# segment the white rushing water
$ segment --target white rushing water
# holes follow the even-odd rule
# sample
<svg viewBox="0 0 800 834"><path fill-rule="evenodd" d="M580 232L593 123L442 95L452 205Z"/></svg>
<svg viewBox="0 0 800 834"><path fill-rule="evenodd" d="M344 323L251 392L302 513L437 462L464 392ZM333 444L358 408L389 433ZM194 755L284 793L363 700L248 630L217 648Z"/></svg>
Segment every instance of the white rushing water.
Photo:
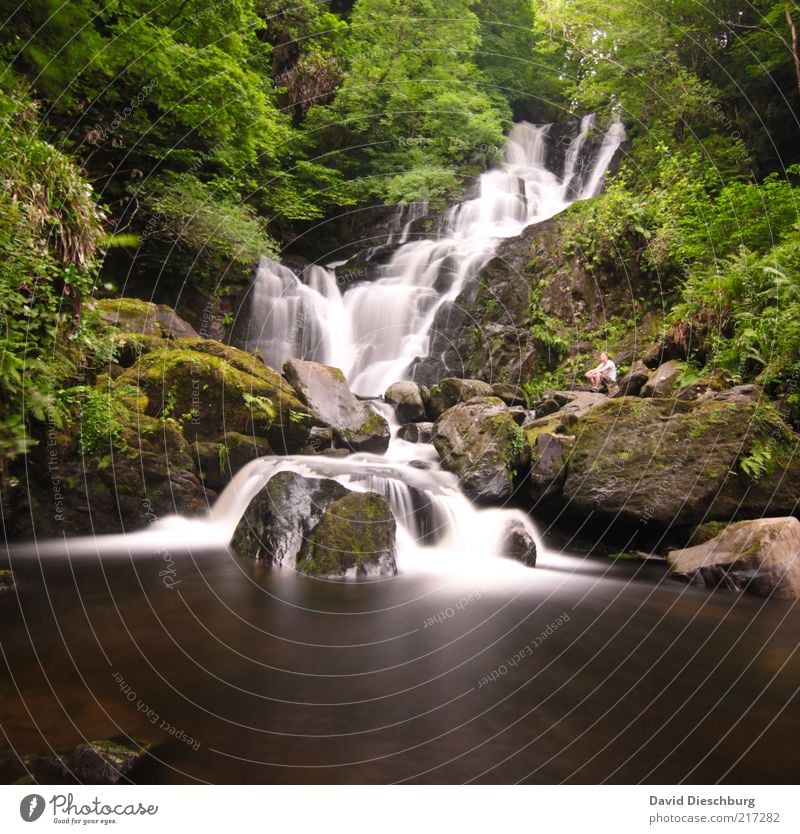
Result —
<svg viewBox="0 0 800 834"><path fill-rule="evenodd" d="M562 175L549 171L544 163L549 126L535 126L525 122L516 124L509 135L505 161L500 168L485 172L479 179L478 197L454 205L444 216L438 235L432 239L408 240L413 221L425 213L427 205L415 202L403 210L403 230L398 237L398 246L387 263L376 267L377 279L366 282L360 272L342 274L338 283L332 267L309 266L300 277L271 259L262 260L252 290L250 349L259 349L267 365L280 369L284 360L290 357L310 359L342 368L353 392L365 396L380 396L390 383L405 378L414 359L428 355L430 334L437 311L446 302L455 300L466 284L489 261L501 240L518 234L528 225L550 218L576 200L597 194L608 166L626 135L622 124L614 123L607 131L597 156L587 167L584 151L595 117L583 117L577 135L567 142Z"/></svg>
<svg viewBox="0 0 800 834"><path fill-rule="evenodd" d="M519 122L509 135L505 164L480 176L478 196L453 206L445 215L436 238L409 241L413 222L427 213L427 204L417 202L404 208L390 243L398 246L375 280L337 281L334 266L309 265L300 277L286 266L264 258L257 273L252 292L249 349L258 348L267 364L279 370L286 358L306 358L341 368L355 393L378 398L392 382L403 379L415 358L427 356L430 333L438 308L455 298L493 255L500 240L519 234L526 226L553 216L575 200L594 196L602 187L604 173L626 133L620 124L611 125L594 160L587 161L584 151L595 118L586 116L565 150L562 175L547 170L545 161L548 127ZM387 499L397 522L397 561L401 571L449 570L455 565L461 577L473 567L480 573L487 559L502 556L508 531L523 528L543 552L532 521L521 510L476 508L460 490L456 476L441 469L437 452L431 444L413 444L398 438L393 409L384 403L376 404L390 422L392 439L385 455L358 453L343 458L320 455L271 456L251 461L238 472L219 497L206 519L163 518L141 533L34 543L27 549L39 556L56 553L106 555L214 549L226 546L250 502L274 474L287 470L308 478L332 478L352 490L377 492ZM528 570L516 562L493 561L491 574Z"/></svg>

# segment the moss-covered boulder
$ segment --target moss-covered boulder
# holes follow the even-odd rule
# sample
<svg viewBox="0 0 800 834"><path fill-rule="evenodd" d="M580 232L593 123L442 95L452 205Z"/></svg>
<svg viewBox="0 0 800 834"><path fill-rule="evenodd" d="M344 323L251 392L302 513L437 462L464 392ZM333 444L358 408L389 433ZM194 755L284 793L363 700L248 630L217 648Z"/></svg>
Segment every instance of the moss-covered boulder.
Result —
<svg viewBox="0 0 800 834"><path fill-rule="evenodd" d="M478 397L493 397L492 386L480 380L452 378L445 378L429 389L428 412L431 418L435 420L446 411L456 405Z"/></svg>
<svg viewBox="0 0 800 834"><path fill-rule="evenodd" d="M701 402L633 398L611 400L581 417L572 431L577 438L569 454L562 496L571 513L617 519L634 525L664 528L693 525L706 521L790 514L794 511L800 479L800 462L792 456L797 440L771 407L755 403L712 399Z"/></svg>
<svg viewBox="0 0 800 834"><path fill-rule="evenodd" d="M474 399L454 406L446 411L435 423L433 443L439 454L443 468L456 474L463 489L470 498L481 503L501 503L510 498L514 490L515 477L527 462L527 447L523 430L518 426L505 403L494 397Z"/></svg>
<svg viewBox="0 0 800 834"><path fill-rule="evenodd" d="M306 408L278 373L264 365L259 357L212 340L187 338L176 340L168 346L145 354L113 382L118 391L137 389L147 397L145 414L157 418L172 417L182 425L184 434L189 441L220 441L228 431L266 438L275 451L295 452L305 444L312 421Z"/></svg>
<svg viewBox="0 0 800 834"><path fill-rule="evenodd" d="M758 596L772 596L791 599L800 598L800 521L793 517L755 519L728 525L720 534L703 543L684 549L672 550L667 557L673 576L710 587L745 591Z"/></svg>
<svg viewBox="0 0 800 834"><path fill-rule="evenodd" d="M330 479L305 478L292 472L280 472L272 477L266 485L251 502L233 534L231 545L239 554L279 566L294 567L298 556L307 539L330 503L348 494L348 490L337 482Z"/></svg>
<svg viewBox="0 0 800 834"><path fill-rule="evenodd" d="M130 297L98 300L92 303L101 319L124 333L172 339L184 337L199 337L194 328L177 314L171 307L163 304L157 304Z"/></svg>
<svg viewBox="0 0 800 834"><path fill-rule="evenodd" d="M390 576L396 574L395 545L396 524L387 501L376 493L361 493L351 492L328 505L303 546L297 565L298 570L308 575L318 577L337 577L353 574L357 576Z"/></svg>
<svg viewBox="0 0 800 834"><path fill-rule="evenodd" d="M387 450L390 438L390 430L386 419L369 404L358 400L350 390L344 375L340 369L314 362L290 358L284 364L284 374L296 395L305 405L307 409L317 420L333 429L338 445L357 451L371 452L381 454Z"/></svg>

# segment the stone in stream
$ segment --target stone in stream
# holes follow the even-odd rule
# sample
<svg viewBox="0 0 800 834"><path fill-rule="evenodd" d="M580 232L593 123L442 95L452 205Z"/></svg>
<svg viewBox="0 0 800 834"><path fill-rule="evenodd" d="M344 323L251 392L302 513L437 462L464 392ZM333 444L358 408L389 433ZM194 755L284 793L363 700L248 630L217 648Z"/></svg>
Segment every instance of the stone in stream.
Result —
<svg viewBox="0 0 800 834"><path fill-rule="evenodd" d="M322 516L328 504L346 495L348 491L344 486L331 479L306 478L289 471L275 474L250 503L236 528L230 545L241 554L279 566L295 567L297 557L305 540Z"/></svg>
<svg viewBox="0 0 800 834"><path fill-rule="evenodd" d="M374 493L363 493L351 491L332 479L303 477L292 472L285 471L274 475L249 505L233 534L231 545L240 554L278 566L294 568L299 572L318 577L341 577L348 573L359 575L392 575L396 573L395 552L395 522L388 504L383 497Z"/></svg>
<svg viewBox="0 0 800 834"><path fill-rule="evenodd" d="M513 519L506 527L503 543L503 550L506 555L529 567L534 567L536 563L537 551L536 543L520 519Z"/></svg>
<svg viewBox="0 0 800 834"><path fill-rule="evenodd" d="M394 383L388 387L384 395L385 400L395 406L398 421L402 424L427 420L423 394L423 387L414 382L401 381Z"/></svg>
<svg viewBox="0 0 800 834"><path fill-rule="evenodd" d="M440 456L443 468L456 474L463 490L472 500L483 503L501 503L512 496L514 489L514 472L527 463L527 450L524 433L505 404L496 397L474 399L454 406L445 411L435 424L433 443Z"/></svg>
<svg viewBox="0 0 800 834"><path fill-rule="evenodd" d="M701 544L692 547L670 551L667 557L673 576L695 583L743 591L759 596L772 596L791 599L800 598L800 521L791 517L764 518L730 524L717 536Z"/></svg>
<svg viewBox="0 0 800 834"><path fill-rule="evenodd" d="M437 419L447 410L460 403L464 403L476 397L492 397L492 386L479 380L451 378L446 378L430 388L428 404L428 414L433 420Z"/></svg>
<svg viewBox="0 0 800 834"><path fill-rule="evenodd" d="M314 577L339 577L352 572L357 576L392 576L396 574L395 543L396 523L386 499L375 493L351 492L329 504L305 541L297 561L298 571Z"/></svg>
<svg viewBox="0 0 800 834"><path fill-rule="evenodd" d="M283 374L300 399L317 419L333 429L337 443L353 450L382 454L389 447L390 432L387 420L369 404L358 400L350 390L342 372L337 368L305 360L289 359L284 362Z"/></svg>
<svg viewBox="0 0 800 834"><path fill-rule="evenodd" d="M397 434L398 438L414 443L430 443L432 439L434 428L434 424L430 422L410 422L401 426Z"/></svg>

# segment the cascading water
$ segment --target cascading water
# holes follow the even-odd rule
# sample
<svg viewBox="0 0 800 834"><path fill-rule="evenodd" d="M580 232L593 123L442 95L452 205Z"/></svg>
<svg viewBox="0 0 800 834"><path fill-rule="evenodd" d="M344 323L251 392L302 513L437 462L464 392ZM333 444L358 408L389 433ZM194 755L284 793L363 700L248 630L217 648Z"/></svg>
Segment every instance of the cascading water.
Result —
<svg viewBox="0 0 800 834"><path fill-rule="evenodd" d="M413 222L428 211L422 202L405 208L396 235L397 247L374 281L341 288L332 266L306 266L301 280L290 268L264 258L252 289L248 348L258 348L267 364L278 369L288 357L309 359L342 368L354 392L376 398L393 382L404 378L414 358L427 355L429 336L436 312L443 303L453 299L491 258L500 240L519 234L527 225L549 218L577 199L593 196L602 187L602 177L625 135L621 124L612 124L584 181L578 168L594 119L586 116L564 155L563 176L557 176L544 165L549 127L518 123L510 133L504 166L481 175L478 196L456 205L445 214L437 238L409 241ZM475 508L460 490L456 476L441 469L434 446L397 439L393 408L376 402L389 421L393 438L384 456L359 452L342 459L315 454L260 458L244 466L223 491L206 519L164 518L142 533L32 544L29 549L38 556L56 552L104 554L225 547L252 499L274 474L288 470L309 478L332 478L355 491L377 491L387 499L397 522L397 562L402 571L431 569L457 559L459 573L502 553L508 530L522 526L535 541L537 534L529 518L519 510ZM524 570L520 564L505 560L491 569Z"/></svg>
<svg viewBox="0 0 800 834"><path fill-rule="evenodd" d="M576 199L592 196L601 188L603 175L626 134L621 124L612 124L584 183L578 167L595 118L587 115L566 151L562 177L547 169L545 159L549 127L518 123L510 133L504 166L480 176L478 197L453 206L445 215L436 239L409 241L412 223L427 212L426 204L413 204L403 210L396 248L387 264L377 267L377 279L341 289L332 267L307 266L302 280L284 267L265 258L256 277L250 314L256 334L247 347L260 349L267 364L279 368L287 357L310 359L342 368L353 391L363 396L379 397L390 383L405 378L413 359L427 355L430 332L439 306L454 299L492 256L500 240L519 234L526 226L553 216ZM254 496L274 474L287 469L304 476L333 478L351 489L375 491L387 497L398 524L398 562L402 568L431 562L432 555L458 557L460 572L469 555L481 557L501 555L509 525L521 524L534 539L536 534L530 521L522 512L510 510L478 510L464 497L454 476L441 470L435 449L430 444L413 444L397 439L392 409L384 408L394 436L386 455L356 454L340 459L311 456L260 459L245 466L221 495L211 514L212 523L231 533Z"/></svg>
<svg viewBox="0 0 800 834"><path fill-rule="evenodd" d="M301 279L284 266L264 258L254 281L247 348L260 350L267 364L279 368L287 357L311 359L342 368L353 392L365 396L380 396L390 383L405 378L414 358L427 356L431 329L439 306L453 300L493 255L500 240L519 234L528 225L550 218L575 200L594 196L602 186L603 176L626 134L621 123L612 123L583 183L579 167L595 117L586 116L566 150L562 177L547 169L545 159L549 126L536 126L520 121L509 134L505 164L480 176L478 196L453 206L445 215L436 239L408 241L410 226L427 208L419 203L406 207L397 248L387 263L376 268L376 280L340 286L331 268L308 266Z"/></svg>

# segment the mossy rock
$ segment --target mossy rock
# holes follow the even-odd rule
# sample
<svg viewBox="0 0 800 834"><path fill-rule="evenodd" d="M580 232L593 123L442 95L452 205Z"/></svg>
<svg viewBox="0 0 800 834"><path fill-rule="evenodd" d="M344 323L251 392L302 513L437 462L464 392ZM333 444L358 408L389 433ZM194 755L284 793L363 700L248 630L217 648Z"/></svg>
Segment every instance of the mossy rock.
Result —
<svg viewBox="0 0 800 834"><path fill-rule="evenodd" d="M101 319L124 333L165 338L198 337L196 331L169 306L145 301L137 298L124 297L112 299L102 299L94 302L94 306Z"/></svg>
<svg viewBox="0 0 800 834"><path fill-rule="evenodd" d="M395 559L395 540L396 524L387 501L377 493L361 493L351 492L328 505L304 545L297 563L298 570L308 575L318 577L339 577L349 573L363 576L370 575L394 575L397 571Z"/></svg>
<svg viewBox="0 0 800 834"><path fill-rule="evenodd" d="M147 398L145 413L153 417L172 417L179 421L188 440L217 441L228 431L267 438L272 447L282 452L293 452L304 445L311 423L308 411L278 374L252 355L210 340L180 339L174 345L147 353L115 381L116 389L130 391L130 386L137 387Z"/></svg>
<svg viewBox="0 0 800 834"><path fill-rule="evenodd" d="M707 521L723 521L765 515L784 515L793 512L800 479L800 461L788 458L768 474L756 480L747 476L739 463L760 443L765 442L763 411L755 402L732 402L717 398L695 403L690 401L629 398L608 401L581 418L575 431L577 438L570 454L563 496L572 512L615 517L627 523L658 528L695 525Z"/></svg>
<svg viewBox="0 0 800 834"><path fill-rule="evenodd" d="M468 496L478 502L491 504L508 500L514 491L515 472L528 464L529 451L525 433L517 424L505 403L494 397L478 398L456 405L444 412L435 425L433 443L439 454L443 468L456 474L462 487Z"/></svg>
<svg viewBox="0 0 800 834"><path fill-rule="evenodd" d="M477 397L491 397L493 393L491 385L480 380L453 378L446 378L430 388L428 399L428 413L432 419L436 419L449 409L458 404L466 402Z"/></svg>
<svg viewBox="0 0 800 834"><path fill-rule="evenodd" d="M348 489L332 479L305 478L295 473L286 471L274 475L250 503L238 524L231 539L231 547L241 555L282 567L294 567L304 543L330 503L348 495Z"/></svg>

